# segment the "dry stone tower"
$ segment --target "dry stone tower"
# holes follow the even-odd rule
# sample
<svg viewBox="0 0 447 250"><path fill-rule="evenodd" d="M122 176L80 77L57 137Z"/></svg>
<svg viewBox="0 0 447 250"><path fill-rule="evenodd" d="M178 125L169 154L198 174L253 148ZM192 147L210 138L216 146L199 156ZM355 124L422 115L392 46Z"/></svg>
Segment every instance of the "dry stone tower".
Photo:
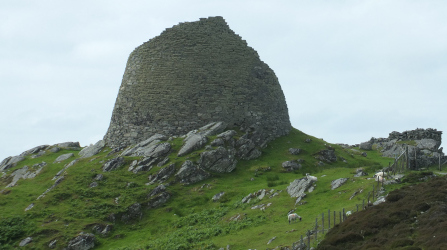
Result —
<svg viewBox="0 0 447 250"><path fill-rule="evenodd" d="M112 147L123 146L137 143L157 133L170 136L183 134L212 122L222 121L230 128L240 129L258 133L266 141L287 134L291 127L285 98L279 82L272 69L260 59L256 51L230 29L223 17L208 17L198 21L181 23L165 30L158 36L142 44L130 54L114 108L109 128L104 138L105 142Z"/></svg>

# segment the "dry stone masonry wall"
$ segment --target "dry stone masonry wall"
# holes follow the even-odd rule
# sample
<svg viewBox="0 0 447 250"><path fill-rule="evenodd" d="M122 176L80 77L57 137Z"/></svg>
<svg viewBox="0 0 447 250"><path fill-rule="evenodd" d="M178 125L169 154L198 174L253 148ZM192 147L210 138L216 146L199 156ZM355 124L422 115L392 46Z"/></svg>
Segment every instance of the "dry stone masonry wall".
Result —
<svg viewBox="0 0 447 250"><path fill-rule="evenodd" d="M124 146L140 142L156 133L172 136L186 134L187 132L213 122L222 121L227 127L245 130L253 129L262 134L262 141L268 141L288 133L291 127L285 98L277 78L268 65L261 61L256 51L230 29L222 17L203 18L196 22L181 23L165 30L161 34L138 47L130 54L114 108L109 128L104 138L106 144L112 147Z"/></svg>

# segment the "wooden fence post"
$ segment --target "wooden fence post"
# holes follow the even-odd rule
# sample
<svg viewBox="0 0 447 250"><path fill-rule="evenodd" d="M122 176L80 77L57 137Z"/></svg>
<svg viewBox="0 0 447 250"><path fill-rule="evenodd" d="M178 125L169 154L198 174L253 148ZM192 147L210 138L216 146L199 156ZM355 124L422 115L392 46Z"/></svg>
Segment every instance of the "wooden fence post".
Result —
<svg viewBox="0 0 447 250"><path fill-rule="evenodd" d="M365 199L363 199L362 208L362 210L365 210L365 203L364 205L365 201L364 203Z"/></svg>
<svg viewBox="0 0 447 250"><path fill-rule="evenodd" d="M341 211L339 213L339 218L340 224L342 222L342 218Z"/></svg>
<svg viewBox="0 0 447 250"><path fill-rule="evenodd" d="M372 197L372 202L374 202L374 195L375 197L374 193L375 189L374 191L375 187L373 183Z"/></svg>
<svg viewBox="0 0 447 250"><path fill-rule="evenodd" d="M308 232L308 244L307 249L310 249L310 236L311 234L309 229Z"/></svg>
<svg viewBox="0 0 447 250"><path fill-rule="evenodd" d="M316 221L315 228L315 241L317 241L318 229L318 218L316 218L315 223Z"/></svg>
<svg viewBox="0 0 447 250"><path fill-rule="evenodd" d="M324 234L324 213L322 213L322 234Z"/></svg>
<svg viewBox="0 0 447 250"><path fill-rule="evenodd" d="M345 209L344 207L342 211L343 221L345 221L346 217L345 213Z"/></svg>
<svg viewBox="0 0 447 250"><path fill-rule="evenodd" d="M334 222L333 224L335 228L336 222L336 211L333 211L334 215L333 217L335 218L333 218Z"/></svg>
<svg viewBox="0 0 447 250"><path fill-rule="evenodd" d="M330 208L328 211L328 231L330 228Z"/></svg>
<svg viewBox="0 0 447 250"><path fill-rule="evenodd" d="M358 204L356 204L356 212L358 212L359 211L358 206Z"/></svg>

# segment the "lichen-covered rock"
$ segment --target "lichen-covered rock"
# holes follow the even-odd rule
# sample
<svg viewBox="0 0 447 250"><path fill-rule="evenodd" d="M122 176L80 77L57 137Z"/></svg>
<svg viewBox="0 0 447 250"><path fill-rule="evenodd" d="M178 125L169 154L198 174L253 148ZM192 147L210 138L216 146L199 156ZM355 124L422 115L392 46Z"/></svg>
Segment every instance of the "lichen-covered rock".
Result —
<svg viewBox="0 0 447 250"><path fill-rule="evenodd" d="M191 161L187 160L183 164L179 171L175 174L176 178L182 183L186 184L190 184L198 182L206 179L210 177L210 174L204 170L199 167L195 166Z"/></svg>
<svg viewBox="0 0 447 250"><path fill-rule="evenodd" d="M19 243L20 248L21 247L25 246L32 242L33 238L32 240L32 237L28 237L24 239Z"/></svg>
<svg viewBox="0 0 447 250"><path fill-rule="evenodd" d="M327 150L322 150L314 154L316 159L321 160L319 161L329 162L327 163L335 162L337 161L337 157L335 154L335 150L325 149Z"/></svg>
<svg viewBox="0 0 447 250"><path fill-rule="evenodd" d="M167 180L168 179L175 173L176 167L175 169L175 164L170 164L170 165L161 169L160 171L155 174L149 176L148 178L150 182L149 181L149 185L150 185L156 182L160 182L160 183Z"/></svg>
<svg viewBox="0 0 447 250"><path fill-rule="evenodd" d="M75 239L70 240L66 248L68 250L88 250L94 248L96 239L94 235L90 233L85 233L87 234L82 233L81 234L74 238Z"/></svg>
<svg viewBox="0 0 447 250"><path fill-rule="evenodd" d="M348 181L348 178L338 178L340 179L333 180L331 183L331 189L333 190L339 187Z"/></svg>
<svg viewBox="0 0 447 250"><path fill-rule="evenodd" d="M303 197L307 196L305 192L309 190L314 184L317 180L317 177L311 176L310 175L300 179L296 179L292 182L290 184L286 189L288 193L291 197L297 198L295 202L295 204L299 203Z"/></svg>
<svg viewBox="0 0 447 250"><path fill-rule="evenodd" d="M80 145L79 142L62 142L64 143L60 143L56 144L57 147L65 149L76 150L80 149Z"/></svg>
<svg viewBox="0 0 447 250"><path fill-rule="evenodd" d="M282 163L282 167L287 171L289 172L292 171L301 169L302 165L297 162L299 161L293 160L291 161L287 161Z"/></svg>
<svg viewBox="0 0 447 250"><path fill-rule="evenodd" d="M149 138L137 144L136 145L125 150L121 154L121 156L135 156L158 157L163 157L167 155L171 149L171 145L167 142L162 142L168 139L165 135L159 134L155 134Z"/></svg>
<svg viewBox="0 0 447 250"><path fill-rule="evenodd" d="M237 161L235 158L235 153L233 149L228 150L223 147L218 147L216 150L206 151L200 154L200 158L198 162L199 167L216 172L221 173L229 172L233 171L236 167Z"/></svg>
<svg viewBox="0 0 447 250"><path fill-rule="evenodd" d="M213 202L215 202L219 200L225 193L226 192L221 191L223 192L220 192L212 197Z"/></svg>
<svg viewBox="0 0 447 250"><path fill-rule="evenodd" d="M20 156L27 156L31 154L36 154L45 150L50 146L48 145L39 145L41 146L37 146L31 149L25 151L20 154Z"/></svg>
<svg viewBox="0 0 447 250"><path fill-rule="evenodd" d="M83 149L79 152L79 156L81 156L81 158L87 158L97 154L105 147L105 142L102 140L99 141L93 145L90 146Z"/></svg>
<svg viewBox="0 0 447 250"><path fill-rule="evenodd" d="M256 148L256 146L254 142L250 139L249 140L246 136L242 136L238 141L236 141L237 152L236 150L236 156L241 159L246 160L252 160L257 158L261 156L262 152Z"/></svg>
<svg viewBox="0 0 447 250"><path fill-rule="evenodd" d="M185 138L184 143L180 150L179 149L178 156L180 157L188 154L203 147L208 141L208 139L205 135L192 133Z"/></svg>
<svg viewBox="0 0 447 250"><path fill-rule="evenodd" d="M68 159L75 156L74 155L73 153L66 153L68 154L64 154L59 156L55 159L54 163L57 163Z"/></svg>
<svg viewBox="0 0 447 250"><path fill-rule="evenodd" d="M130 54L116 101L108 131L104 139L110 147L136 144L140 138L147 138L156 133L163 133L169 136L181 135L215 121L222 121L231 126L245 131L254 125L258 125L257 130L261 131L265 141L287 134L291 128L286 101L277 78L268 65L261 61L256 51L249 47L245 41L231 30L222 17L210 17L194 22L187 22L178 24L138 47Z"/></svg>
<svg viewBox="0 0 447 250"><path fill-rule="evenodd" d="M359 148L359 149L366 150L372 150L372 145L374 144L370 141L366 141L368 142L364 142L360 143Z"/></svg>
<svg viewBox="0 0 447 250"><path fill-rule="evenodd" d="M116 157L118 158L114 158L108 161L104 164L102 170L104 171L102 172L107 172L115 170L124 165L125 162L123 157Z"/></svg>
<svg viewBox="0 0 447 250"><path fill-rule="evenodd" d="M288 150L290 154L294 155L298 155L302 150L298 148L289 148L289 150Z"/></svg>
<svg viewBox="0 0 447 250"><path fill-rule="evenodd" d="M13 167L19 162L25 160L25 157L20 155L18 156L8 157L3 160L0 164L0 171L3 171Z"/></svg>

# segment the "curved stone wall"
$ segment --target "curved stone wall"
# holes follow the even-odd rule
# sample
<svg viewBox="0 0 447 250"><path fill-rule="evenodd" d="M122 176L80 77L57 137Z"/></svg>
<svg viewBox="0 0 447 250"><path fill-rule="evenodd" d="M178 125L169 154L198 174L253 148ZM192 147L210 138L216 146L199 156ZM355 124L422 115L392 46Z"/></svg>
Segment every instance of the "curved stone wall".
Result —
<svg viewBox="0 0 447 250"><path fill-rule="evenodd" d="M114 147L137 143L156 133L168 135L181 135L214 121L223 121L230 127L246 129L254 125L263 135L268 140L287 134L291 127L285 98L276 76L269 66L260 60L256 51L230 29L222 17L209 17L196 22L181 23L165 30L161 34L138 47L130 54L116 101L108 131L104 138L108 145Z"/></svg>

